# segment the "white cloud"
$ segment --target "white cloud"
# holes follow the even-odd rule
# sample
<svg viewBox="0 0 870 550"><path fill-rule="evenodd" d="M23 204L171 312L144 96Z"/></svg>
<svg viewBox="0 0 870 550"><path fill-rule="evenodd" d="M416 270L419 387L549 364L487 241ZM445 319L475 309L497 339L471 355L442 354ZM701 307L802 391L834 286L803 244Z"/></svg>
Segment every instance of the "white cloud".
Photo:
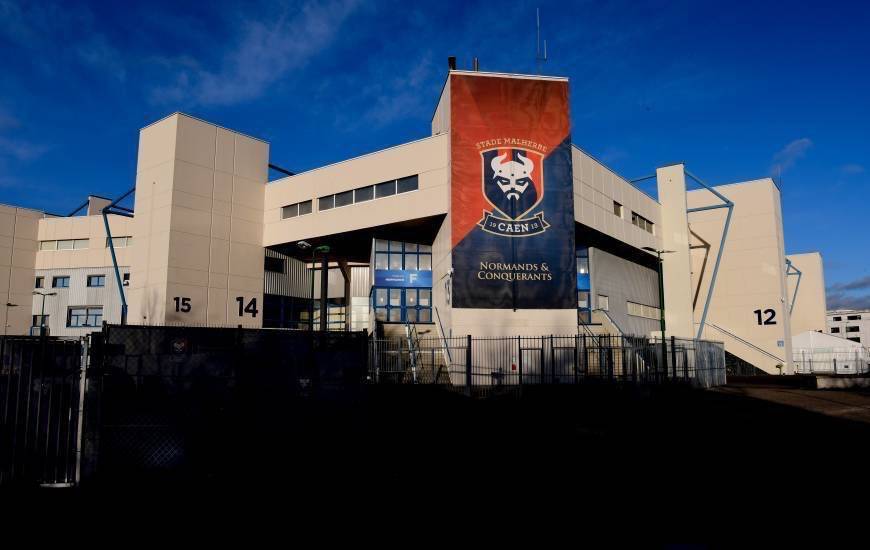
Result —
<svg viewBox="0 0 870 550"><path fill-rule="evenodd" d="M336 0L326 3L308 2L290 14L284 14L274 19L243 21L242 32L237 44L223 56L216 68L208 69L186 57L177 59L177 70L172 83L153 89L151 96L155 102L181 102L206 105L228 105L255 99L260 96L272 85L294 70L302 68L319 52L328 47L340 31L340 27L359 5L358 0Z"/></svg>
<svg viewBox="0 0 870 550"><path fill-rule="evenodd" d="M80 59L87 65L105 74L107 74L119 81L124 81L126 77L126 69L120 52L110 44L104 35L97 34L85 42L79 45L77 49L77 53Z"/></svg>
<svg viewBox="0 0 870 550"><path fill-rule="evenodd" d="M808 149L812 147L813 143L809 138L801 138L791 142L773 156L773 163L770 170L771 174L778 175L792 167L797 161L805 155Z"/></svg>
<svg viewBox="0 0 870 550"><path fill-rule="evenodd" d="M21 161L28 161L36 159L46 152L49 148L44 145L31 143L24 140L15 140L0 136L0 155L7 155L15 158Z"/></svg>

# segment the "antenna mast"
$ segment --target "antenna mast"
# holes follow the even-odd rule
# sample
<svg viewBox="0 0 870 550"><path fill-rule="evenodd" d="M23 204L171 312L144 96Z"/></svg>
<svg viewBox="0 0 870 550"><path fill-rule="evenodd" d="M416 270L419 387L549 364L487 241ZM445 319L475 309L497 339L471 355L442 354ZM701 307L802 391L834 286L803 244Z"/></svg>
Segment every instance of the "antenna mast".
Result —
<svg viewBox="0 0 870 550"><path fill-rule="evenodd" d="M540 13L540 8L536 8L536 56L537 74L540 75L542 68L542 64L547 61L547 47L546 40L543 41L543 52L541 48Z"/></svg>

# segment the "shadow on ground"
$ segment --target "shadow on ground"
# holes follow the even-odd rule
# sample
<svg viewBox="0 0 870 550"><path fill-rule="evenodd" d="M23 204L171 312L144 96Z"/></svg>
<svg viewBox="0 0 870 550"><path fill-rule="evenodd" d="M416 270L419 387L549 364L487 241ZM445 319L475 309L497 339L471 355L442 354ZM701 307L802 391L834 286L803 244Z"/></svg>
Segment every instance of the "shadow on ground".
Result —
<svg viewBox="0 0 870 550"><path fill-rule="evenodd" d="M684 489L722 496L739 487L806 486L817 474L861 473L870 434L870 423L822 414L748 395L740 386L719 390L696 390L684 387L585 386L526 388L521 397L513 393L474 399L428 386L373 387L359 393L297 406L269 404L269 415L258 414L260 421L198 428L186 438L184 461L177 469L134 472L104 470L83 489L167 489L314 490L324 494L351 489L369 496L392 490L419 492L475 489L498 486L503 490L527 485L559 489L571 485L623 495L653 489L661 496Z"/></svg>

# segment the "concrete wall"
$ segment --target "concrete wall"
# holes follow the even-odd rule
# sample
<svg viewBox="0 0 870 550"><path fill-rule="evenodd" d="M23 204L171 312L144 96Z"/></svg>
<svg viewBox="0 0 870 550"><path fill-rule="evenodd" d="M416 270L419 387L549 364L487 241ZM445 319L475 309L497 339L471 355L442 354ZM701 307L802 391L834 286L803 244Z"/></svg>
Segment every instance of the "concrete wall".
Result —
<svg viewBox="0 0 870 550"><path fill-rule="evenodd" d="M661 249L670 252L663 254L663 275L665 299L665 316L668 335L684 338L694 338L696 334L695 323L697 318L693 311L692 298L691 261L686 184L683 164L677 164L657 169L658 196L662 206L661 213Z"/></svg>
<svg viewBox="0 0 870 550"><path fill-rule="evenodd" d="M646 246L657 248L660 244L661 207L657 201L644 193L617 174L576 146L572 146L575 221L638 248ZM632 224L631 211L636 212L654 223L654 233L650 233ZM622 218L614 214L614 200L624 206Z"/></svg>
<svg viewBox="0 0 870 550"><path fill-rule="evenodd" d="M239 313L238 297L245 306L255 301L258 310L262 310L263 278L263 207L268 168L268 143L181 114L175 114L143 129L140 134L135 204L134 232L137 251L131 264L130 322L152 324L170 323L261 326L263 314ZM176 298L189 300L190 311L176 311Z"/></svg>
<svg viewBox="0 0 870 550"><path fill-rule="evenodd" d="M265 190L264 245L269 246L334 234L446 213L448 205L448 136L444 134L394 147L271 182ZM317 198L323 196L416 174L419 178L419 190L318 212ZM313 200L313 213L286 219L281 219L281 207L296 203Z"/></svg>
<svg viewBox="0 0 870 550"><path fill-rule="evenodd" d="M29 209L0 205L0 301L0 321L6 334L26 334L31 323L30 308L35 277L35 267L38 244L38 225L45 213ZM7 307L6 304L16 304Z"/></svg>
<svg viewBox="0 0 870 550"><path fill-rule="evenodd" d="M598 309L598 296L603 295L608 297L609 307L607 311L611 318L623 333L630 335L647 336L659 330L659 321L628 314L627 301L659 308L658 273L655 271L596 248L589 248L589 255L591 278L592 309Z"/></svg>
<svg viewBox="0 0 870 550"><path fill-rule="evenodd" d="M785 260L779 190L770 178L721 186L714 188L734 203L734 211L707 320L711 327L705 331L705 337L725 341L726 349L767 372L778 373L777 364L790 365L784 358L791 357L791 331L785 275ZM693 213L689 219L693 242L693 274L691 287L695 293L695 310L698 321L709 287L716 256L718 252L726 211L722 209ZM688 193L687 201L690 208L720 203L708 190L695 190ZM758 324L758 310L761 314L762 323ZM666 298L667 311L671 307Z"/></svg>
<svg viewBox="0 0 870 550"><path fill-rule="evenodd" d="M39 250L36 255L36 269L56 269L112 266L111 252L108 246L104 222L101 215L82 216L45 218L39 221L38 238L40 242L46 241L76 239L88 239L89 243L87 249L67 250ZM108 219L113 238L132 236L133 226L132 219L123 216L109 215ZM119 266L129 266L134 252L133 246L116 248L116 256ZM135 245L135 239L131 242Z"/></svg>
<svg viewBox="0 0 870 550"><path fill-rule="evenodd" d="M793 335L808 331L826 331L826 301L823 262L821 255L817 252L787 255L787 259L791 261L794 266L802 272L799 285L797 295L793 302L793 307L791 315L791 330ZM787 276L788 297L793 297L798 278L794 276Z"/></svg>

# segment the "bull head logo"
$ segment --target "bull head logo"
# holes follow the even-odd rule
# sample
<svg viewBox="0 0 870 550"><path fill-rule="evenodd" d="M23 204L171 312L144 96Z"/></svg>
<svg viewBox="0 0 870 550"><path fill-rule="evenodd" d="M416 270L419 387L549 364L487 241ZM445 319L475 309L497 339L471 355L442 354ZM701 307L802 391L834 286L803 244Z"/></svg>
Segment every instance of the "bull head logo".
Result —
<svg viewBox="0 0 870 550"><path fill-rule="evenodd" d="M492 159L491 166L493 173L493 180L509 200L518 201L531 182L530 176L534 168L534 164L532 160L520 154L517 155L519 162L513 160L506 162L507 153Z"/></svg>

